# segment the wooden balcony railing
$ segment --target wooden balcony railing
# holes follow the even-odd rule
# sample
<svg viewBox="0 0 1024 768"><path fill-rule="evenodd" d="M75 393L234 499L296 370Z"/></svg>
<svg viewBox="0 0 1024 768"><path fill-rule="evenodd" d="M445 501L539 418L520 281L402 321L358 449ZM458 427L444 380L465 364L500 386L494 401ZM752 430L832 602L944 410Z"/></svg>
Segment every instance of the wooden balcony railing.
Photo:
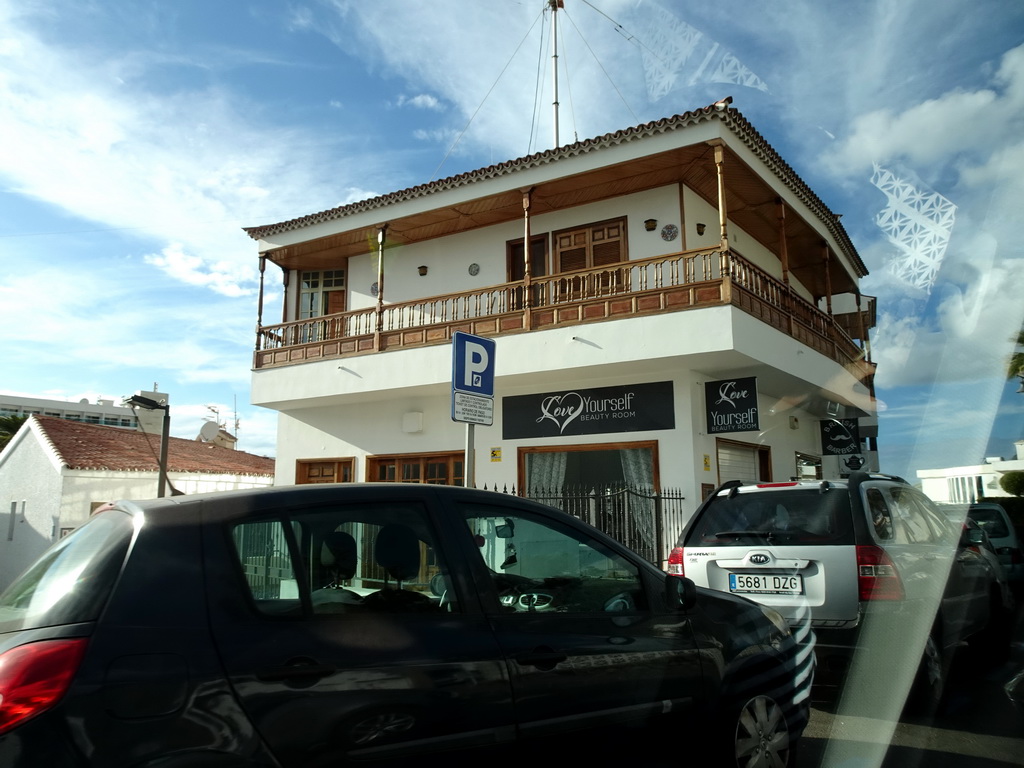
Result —
<svg viewBox="0 0 1024 768"><path fill-rule="evenodd" d="M860 379L872 373L873 365L864 361L862 351L829 316L735 252L715 249L682 253L531 279L529 286L519 281L467 291L384 305L380 312L374 307L258 328L254 365L258 369L431 344L449 343L455 331L491 336L619 318L733 304L844 365L858 366Z"/></svg>

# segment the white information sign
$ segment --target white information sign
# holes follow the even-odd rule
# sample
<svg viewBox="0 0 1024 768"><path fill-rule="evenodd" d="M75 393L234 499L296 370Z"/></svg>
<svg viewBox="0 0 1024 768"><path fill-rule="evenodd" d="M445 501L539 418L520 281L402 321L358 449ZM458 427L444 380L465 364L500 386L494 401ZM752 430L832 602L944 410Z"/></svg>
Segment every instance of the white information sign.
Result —
<svg viewBox="0 0 1024 768"><path fill-rule="evenodd" d="M464 422L470 424L478 424L486 426L493 426L494 401L492 397L486 397L458 391L454 391L452 397L452 419L457 422Z"/></svg>

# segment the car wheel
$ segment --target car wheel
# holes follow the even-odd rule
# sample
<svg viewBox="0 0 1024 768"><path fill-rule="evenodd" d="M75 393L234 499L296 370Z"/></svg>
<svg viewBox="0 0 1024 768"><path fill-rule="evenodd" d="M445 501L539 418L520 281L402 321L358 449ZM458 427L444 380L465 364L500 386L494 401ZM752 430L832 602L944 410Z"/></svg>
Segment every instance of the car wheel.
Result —
<svg viewBox="0 0 1024 768"><path fill-rule="evenodd" d="M780 768L791 764L793 746L784 712L778 702L768 695L757 695L747 700L734 712L731 743L733 759L730 764L747 768L755 768L761 766Z"/></svg>
<svg viewBox="0 0 1024 768"><path fill-rule="evenodd" d="M910 703L913 713L930 716L939 711L944 701L949 662L939 633L934 629L928 636L911 693Z"/></svg>
<svg viewBox="0 0 1024 768"><path fill-rule="evenodd" d="M980 653L978 655L979 659L990 664L1005 662L1009 657L1011 648L1013 629L1012 612L1005 607L999 594L995 592L990 599L990 610L988 622L986 626L969 645L974 645Z"/></svg>

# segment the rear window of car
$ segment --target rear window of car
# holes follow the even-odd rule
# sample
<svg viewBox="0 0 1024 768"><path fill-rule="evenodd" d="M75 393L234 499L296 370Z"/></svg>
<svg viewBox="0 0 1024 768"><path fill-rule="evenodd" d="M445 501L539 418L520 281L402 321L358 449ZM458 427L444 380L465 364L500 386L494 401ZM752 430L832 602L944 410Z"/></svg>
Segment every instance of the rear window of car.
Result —
<svg viewBox="0 0 1024 768"><path fill-rule="evenodd" d="M804 546L854 544L854 536L849 495L845 489L834 489L827 491L786 489L777 491L757 491L715 496L707 504L686 537L684 546L749 546L753 545Z"/></svg>
<svg viewBox="0 0 1024 768"><path fill-rule="evenodd" d="M0 594L0 633L97 620L106 603L125 559L133 535L133 522L130 514L117 510L109 510L99 514L48 549L28 570Z"/></svg>
<svg viewBox="0 0 1024 768"><path fill-rule="evenodd" d="M1011 535L1002 515L997 510L989 508L972 508L969 512L969 517L977 522L979 526L985 530L989 537L994 538L1003 538Z"/></svg>

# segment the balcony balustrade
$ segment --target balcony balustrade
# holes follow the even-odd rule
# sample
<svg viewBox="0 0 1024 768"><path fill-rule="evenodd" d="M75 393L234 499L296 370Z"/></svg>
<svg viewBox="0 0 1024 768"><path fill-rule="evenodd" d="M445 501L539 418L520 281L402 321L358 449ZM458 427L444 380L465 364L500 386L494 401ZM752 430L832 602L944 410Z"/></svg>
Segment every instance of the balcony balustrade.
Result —
<svg viewBox="0 0 1024 768"><path fill-rule="evenodd" d="M461 331L486 337L644 315L728 305L736 306L843 365L856 368L855 375L864 380L873 374L874 366L865 360L863 352L829 315L735 252L716 249L693 251L546 276L438 296L416 299L319 317L259 327L253 367L263 369L311 361L450 342L453 332Z"/></svg>

